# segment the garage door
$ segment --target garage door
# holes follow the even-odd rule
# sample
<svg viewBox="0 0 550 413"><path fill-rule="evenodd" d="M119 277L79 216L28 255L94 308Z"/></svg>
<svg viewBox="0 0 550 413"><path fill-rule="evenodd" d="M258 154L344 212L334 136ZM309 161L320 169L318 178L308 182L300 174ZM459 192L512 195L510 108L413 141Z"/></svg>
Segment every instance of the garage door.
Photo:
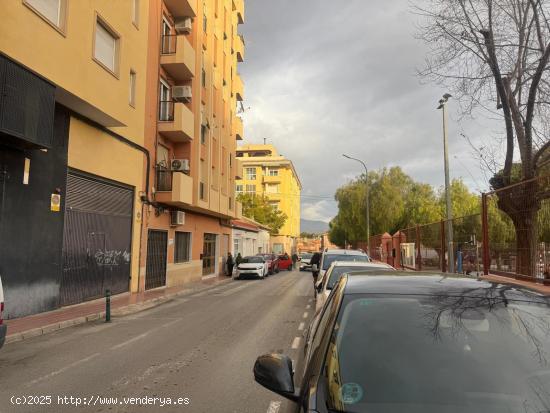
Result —
<svg viewBox="0 0 550 413"><path fill-rule="evenodd" d="M103 296L107 288L114 294L125 292L129 290L133 204L133 189L74 173L68 173L63 249L63 272L60 291L60 305L73 304Z"/></svg>

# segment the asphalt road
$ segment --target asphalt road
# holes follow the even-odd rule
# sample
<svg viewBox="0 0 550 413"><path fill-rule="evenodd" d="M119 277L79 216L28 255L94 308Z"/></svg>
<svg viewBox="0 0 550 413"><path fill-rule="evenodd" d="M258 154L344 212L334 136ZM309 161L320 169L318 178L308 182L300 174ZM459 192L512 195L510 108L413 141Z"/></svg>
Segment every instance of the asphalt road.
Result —
<svg viewBox="0 0 550 413"><path fill-rule="evenodd" d="M141 313L113 320L109 325L99 322L71 328L47 335L7 345L0 352L0 413L11 412L211 412L229 413L260 412L276 413L286 411L290 404L256 384L253 379L252 368L257 355L270 352L284 353L299 362L303 347L303 335L314 310L312 281L310 273L285 271L263 280L239 280L190 295Z"/></svg>

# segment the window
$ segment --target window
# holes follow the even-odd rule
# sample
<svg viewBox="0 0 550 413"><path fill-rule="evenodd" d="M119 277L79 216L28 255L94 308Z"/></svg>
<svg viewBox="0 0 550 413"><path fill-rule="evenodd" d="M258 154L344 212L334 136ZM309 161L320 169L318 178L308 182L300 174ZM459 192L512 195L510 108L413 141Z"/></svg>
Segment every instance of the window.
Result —
<svg viewBox="0 0 550 413"><path fill-rule="evenodd" d="M280 210L279 209L279 202L270 202L270 206L276 211Z"/></svg>
<svg viewBox="0 0 550 413"><path fill-rule="evenodd" d="M136 85L136 73L134 70L130 70L129 87L129 104L133 107L135 107L135 103Z"/></svg>
<svg viewBox="0 0 550 413"><path fill-rule="evenodd" d="M229 154L229 167L232 168L233 164L233 158L232 154Z"/></svg>
<svg viewBox="0 0 550 413"><path fill-rule="evenodd" d="M190 262L191 237L191 233L185 232L175 232L175 253L174 262L177 263Z"/></svg>
<svg viewBox="0 0 550 413"><path fill-rule="evenodd" d="M119 36L102 20L98 16L96 23L94 49L94 59L111 72L115 74L117 73L118 55L118 48Z"/></svg>
<svg viewBox="0 0 550 413"><path fill-rule="evenodd" d="M206 34L207 30L207 18L205 14L203 17L203 30Z"/></svg>
<svg viewBox="0 0 550 413"><path fill-rule="evenodd" d="M256 175L256 168L246 168L246 179L249 180L256 180L257 176Z"/></svg>
<svg viewBox="0 0 550 413"><path fill-rule="evenodd" d="M267 184L266 187L266 193L271 194L278 194L279 192L279 184Z"/></svg>
<svg viewBox="0 0 550 413"><path fill-rule="evenodd" d="M202 182L200 182L199 185L199 196L201 200L206 200L205 189L205 184Z"/></svg>
<svg viewBox="0 0 550 413"><path fill-rule="evenodd" d="M201 144L206 144L206 142L208 130L206 125L201 125L201 131L200 140Z"/></svg>
<svg viewBox="0 0 550 413"><path fill-rule="evenodd" d="M256 185L252 185L248 184L246 186L246 193L253 194L257 193L256 192Z"/></svg>
<svg viewBox="0 0 550 413"><path fill-rule="evenodd" d="M239 194L243 193L244 186L242 185L236 185L236 192Z"/></svg>
<svg viewBox="0 0 550 413"><path fill-rule="evenodd" d="M229 197L228 200L228 208L231 210L233 210L233 201L232 197Z"/></svg>
<svg viewBox="0 0 550 413"><path fill-rule="evenodd" d="M172 117L172 107L173 103L171 99L171 92L169 84L165 80L161 78L159 86L159 121L170 121Z"/></svg>
<svg viewBox="0 0 550 413"><path fill-rule="evenodd" d="M65 24L66 0L24 0L24 4L28 6L41 17L59 29L65 30Z"/></svg>
<svg viewBox="0 0 550 413"><path fill-rule="evenodd" d="M279 170L275 168L269 168L268 171L268 176L275 176L273 177L279 176Z"/></svg>
<svg viewBox="0 0 550 413"><path fill-rule="evenodd" d="M139 26L139 0L132 0L132 21L136 28Z"/></svg>
<svg viewBox="0 0 550 413"><path fill-rule="evenodd" d="M201 74L201 83L202 87L206 87L206 72L204 68L203 67Z"/></svg>

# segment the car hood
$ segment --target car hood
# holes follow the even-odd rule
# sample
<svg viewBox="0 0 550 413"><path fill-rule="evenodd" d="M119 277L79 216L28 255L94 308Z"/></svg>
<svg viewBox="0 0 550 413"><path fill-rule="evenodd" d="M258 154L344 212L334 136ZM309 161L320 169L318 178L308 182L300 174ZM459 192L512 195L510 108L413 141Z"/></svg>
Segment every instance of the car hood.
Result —
<svg viewBox="0 0 550 413"><path fill-rule="evenodd" d="M301 259L301 262L305 264L310 264L310 261L312 260L308 259Z"/></svg>
<svg viewBox="0 0 550 413"><path fill-rule="evenodd" d="M240 269L256 269L260 267L263 267L264 264L260 263L242 263L237 267Z"/></svg>

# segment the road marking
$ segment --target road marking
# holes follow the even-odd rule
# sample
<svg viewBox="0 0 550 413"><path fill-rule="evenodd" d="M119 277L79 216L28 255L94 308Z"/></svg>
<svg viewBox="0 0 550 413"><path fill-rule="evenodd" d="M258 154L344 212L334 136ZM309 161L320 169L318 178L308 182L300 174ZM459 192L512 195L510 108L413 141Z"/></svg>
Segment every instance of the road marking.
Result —
<svg viewBox="0 0 550 413"><path fill-rule="evenodd" d="M303 322L302 321L299 325L298 330L300 331L304 330L305 326L305 323Z"/></svg>
<svg viewBox="0 0 550 413"><path fill-rule="evenodd" d="M311 307L311 306L309 303L306 307L306 309L310 309Z"/></svg>
<svg viewBox="0 0 550 413"><path fill-rule="evenodd" d="M149 335L150 331L148 332L147 332L132 338L124 342L118 344L110 348L111 350L115 350L118 349L145 337Z"/></svg>
<svg viewBox="0 0 550 413"><path fill-rule="evenodd" d="M291 348L293 349L297 349L300 345L301 338L299 337L295 337L292 343Z"/></svg>
<svg viewBox="0 0 550 413"><path fill-rule="evenodd" d="M267 413L278 413L280 409L281 405L281 402L279 401L271 401L269 406L267 410Z"/></svg>
<svg viewBox="0 0 550 413"><path fill-rule="evenodd" d="M308 312L304 312L303 317L304 319L308 318Z"/></svg>
<svg viewBox="0 0 550 413"><path fill-rule="evenodd" d="M251 283L247 283L242 285L223 292L215 295L226 297L235 294L235 293L247 288L248 288L253 284Z"/></svg>
<svg viewBox="0 0 550 413"><path fill-rule="evenodd" d="M175 319L175 320L168 322L162 325L161 327L165 328L170 326L182 320L180 319Z"/></svg>
<svg viewBox="0 0 550 413"><path fill-rule="evenodd" d="M83 359L82 359L72 363L56 371L54 371L44 376L38 378L28 383L27 382L27 386L31 386L42 381L49 379L57 375L75 367L86 362L91 360L100 355L100 353L95 353Z"/></svg>

